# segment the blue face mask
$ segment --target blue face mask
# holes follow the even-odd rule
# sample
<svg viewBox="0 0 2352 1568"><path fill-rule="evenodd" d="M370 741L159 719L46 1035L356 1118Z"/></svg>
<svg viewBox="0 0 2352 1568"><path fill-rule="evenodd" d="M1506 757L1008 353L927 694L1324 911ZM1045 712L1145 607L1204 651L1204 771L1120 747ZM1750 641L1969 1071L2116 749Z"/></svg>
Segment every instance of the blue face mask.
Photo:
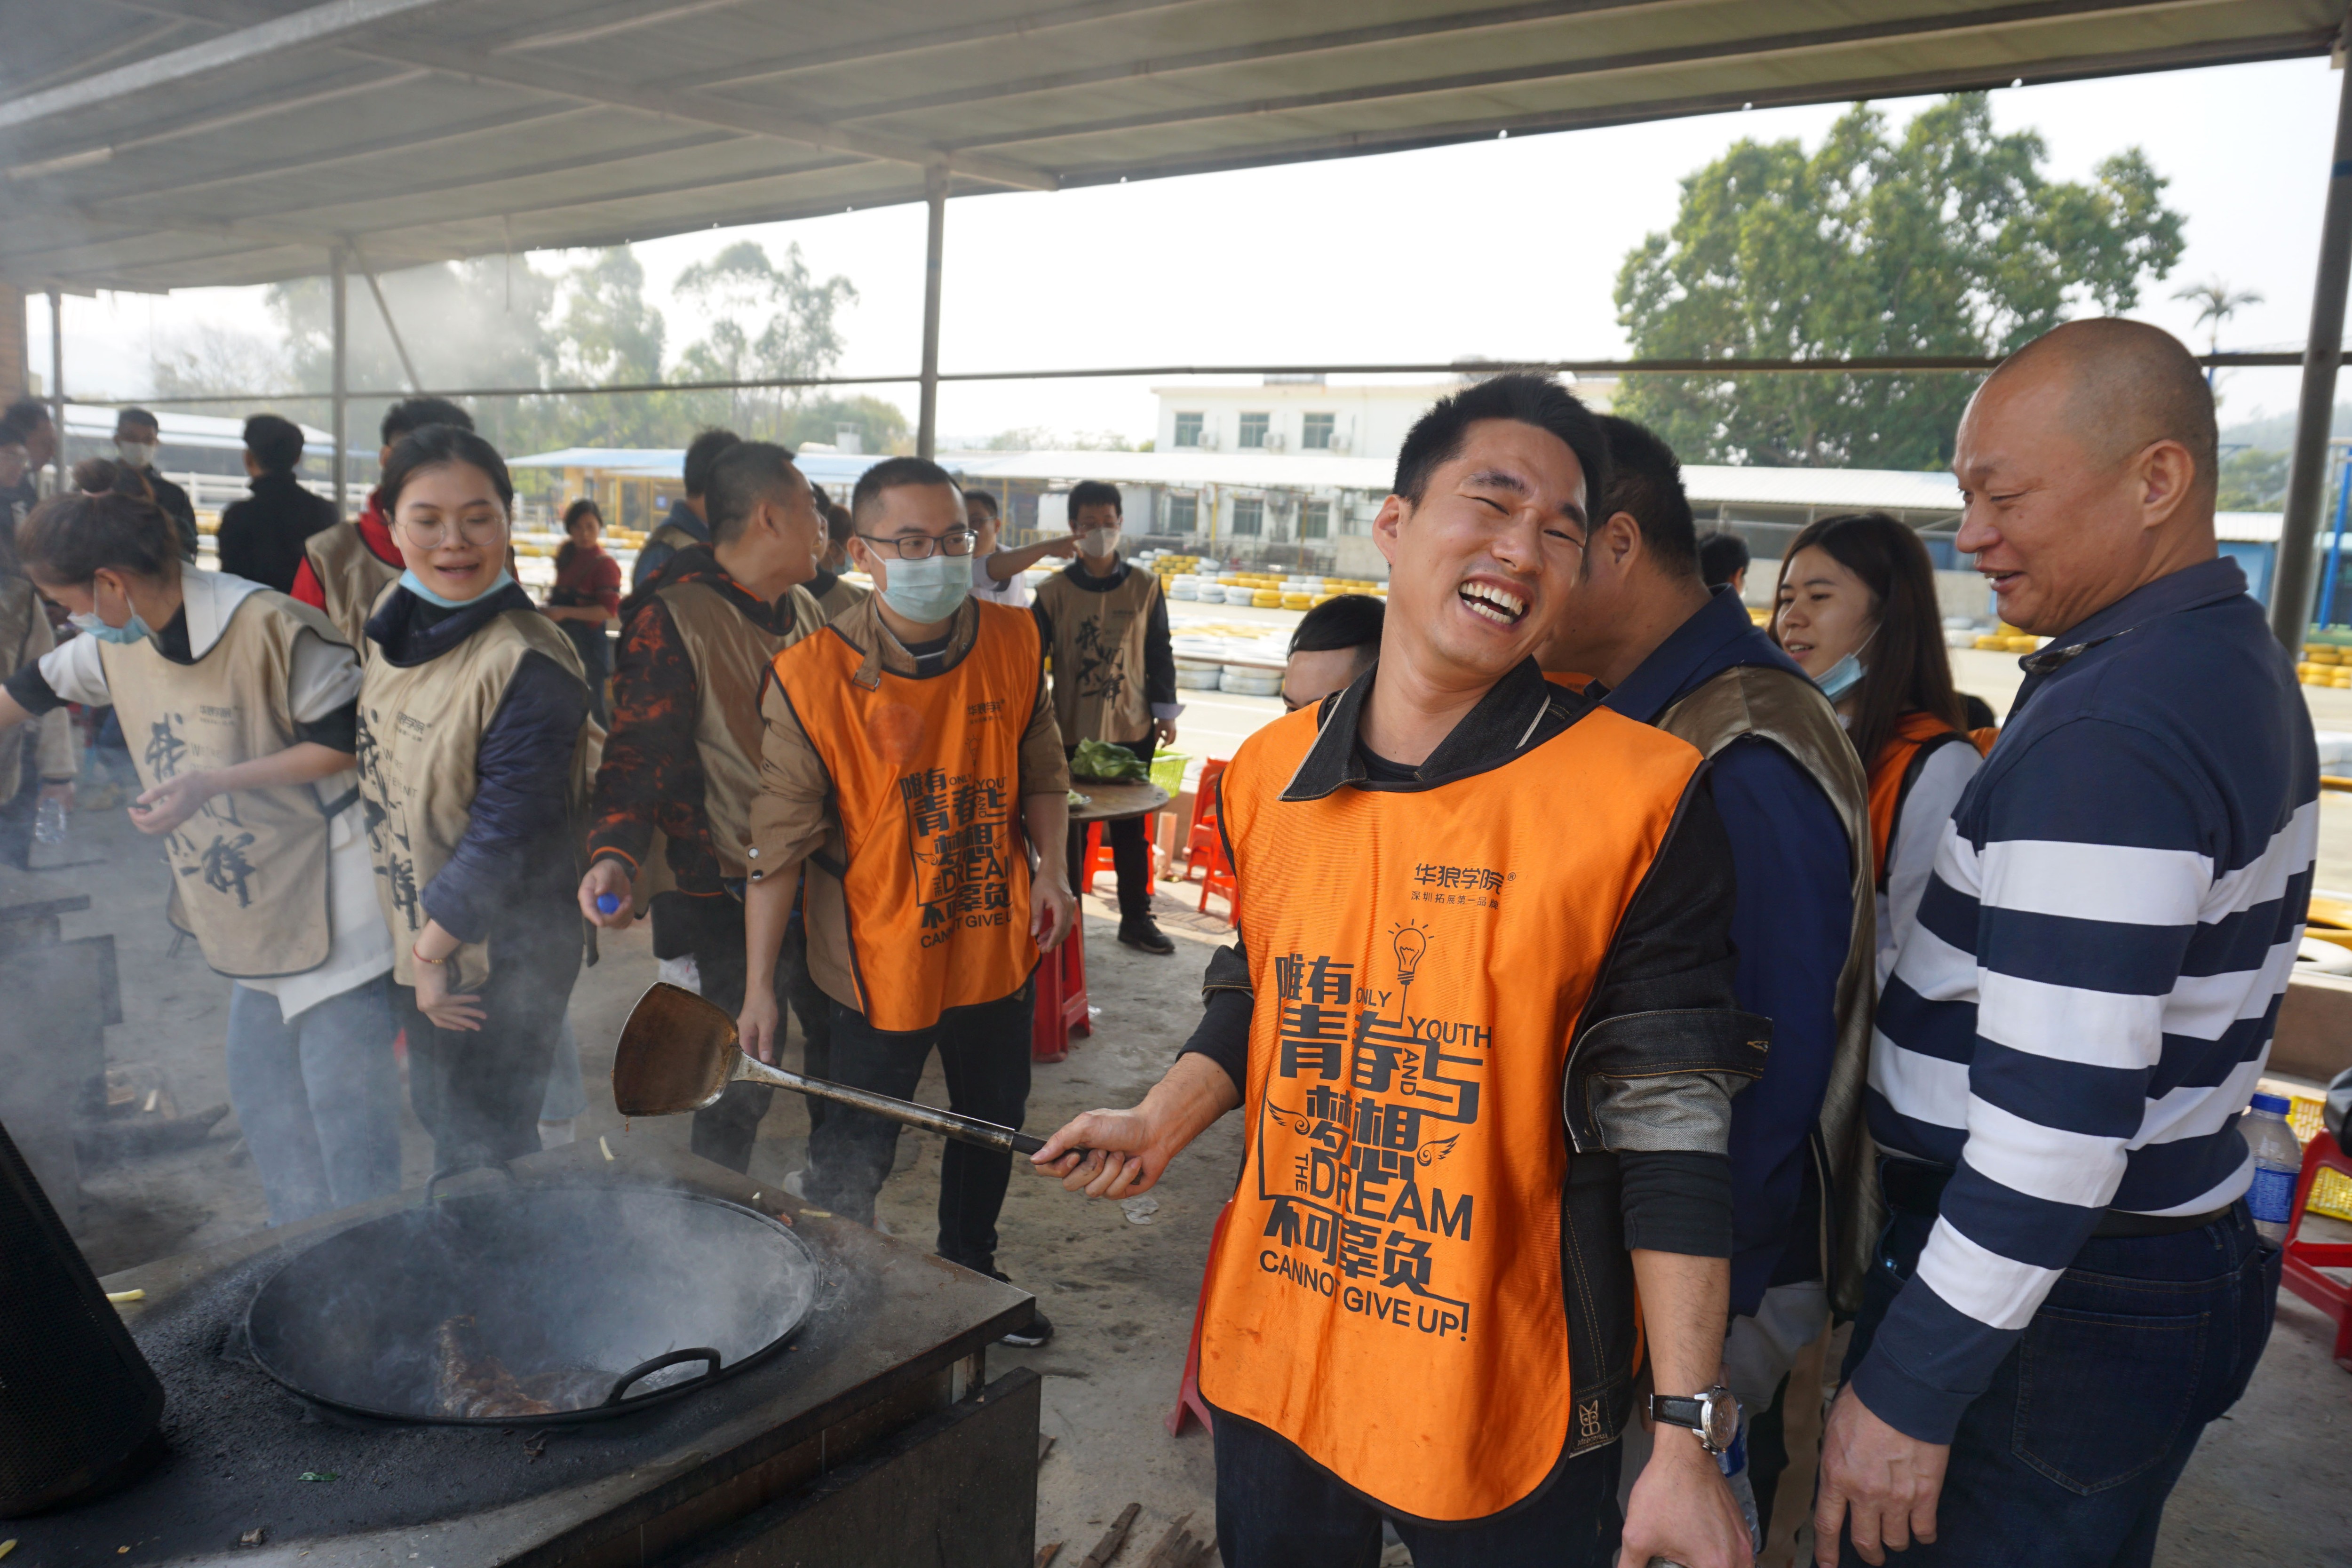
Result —
<svg viewBox="0 0 2352 1568"><path fill-rule="evenodd" d="M1864 679L1866 668L1858 657L1874 639L1877 627L1874 628L1856 649L1843 658L1815 680L1817 685L1826 698L1835 702L1853 690Z"/></svg>
<svg viewBox="0 0 2352 1568"><path fill-rule="evenodd" d="M498 593L513 583L513 577L502 568L497 578L474 599L463 600L450 599L426 587L413 571L404 570L399 580L401 586L428 603L444 609L455 609Z"/></svg>
<svg viewBox="0 0 2352 1568"><path fill-rule="evenodd" d="M108 625L95 613L70 614L68 620L77 629L103 642L119 645L131 645L148 639L152 633L135 610L127 624L119 627Z"/></svg>
<svg viewBox="0 0 2352 1568"><path fill-rule="evenodd" d="M1825 697L1833 702L1843 698L1862 681L1866 673L1865 668L1854 654L1849 653L1816 680L1816 684Z"/></svg>
<svg viewBox="0 0 2352 1568"><path fill-rule="evenodd" d="M910 621L927 625L944 621L953 615L969 595L971 585L971 557L938 554L920 560L893 559L886 564L887 584L879 590L887 605Z"/></svg>

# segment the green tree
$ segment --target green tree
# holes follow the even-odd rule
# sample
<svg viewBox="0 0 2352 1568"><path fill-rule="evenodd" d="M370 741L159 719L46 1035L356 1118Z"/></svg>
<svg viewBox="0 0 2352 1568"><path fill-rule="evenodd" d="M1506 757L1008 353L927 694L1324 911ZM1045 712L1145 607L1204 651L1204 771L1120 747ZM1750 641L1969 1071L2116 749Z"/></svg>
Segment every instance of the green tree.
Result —
<svg viewBox="0 0 2352 1568"><path fill-rule="evenodd" d="M1681 208L1670 234L1652 234L1625 258L1614 298L1635 357L1717 359L2005 353L2087 307L2116 313L2136 304L2144 278L2166 276L2182 251L2182 217L2161 204L2164 182L2137 148L2106 158L2089 184L2046 180L2044 143L2034 132L1996 133L1984 94L1961 94L1926 109L1895 139L1880 113L1857 104L1809 155L1797 141L1742 142L1682 183ZM1765 465L1931 468L1948 461L1953 429L1974 381L1964 374L1797 374L1633 378L1618 410L1654 427L1691 460Z"/></svg>
<svg viewBox="0 0 2352 1568"><path fill-rule="evenodd" d="M838 274L818 283L813 277L797 243L789 246L781 265L772 262L763 247L748 239L729 246L713 258L689 266L678 276L674 289L714 317L709 332L683 353L677 374L684 380L748 380L824 376L837 363L845 344L835 319L841 306L858 298L852 283ZM789 409L803 400L786 390L749 389L708 396L715 415L722 396L725 422L744 436L782 437Z"/></svg>
<svg viewBox="0 0 2352 1568"><path fill-rule="evenodd" d="M850 397L834 397L803 402L791 407L783 423L782 442L794 447L813 442L835 445L843 427L853 428L858 433L862 451L873 454L905 454L913 451L909 420L904 410L887 400L867 394Z"/></svg>
<svg viewBox="0 0 2352 1568"><path fill-rule="evenodd" d="M2219 510L2269 511L2282 509L2288 478L2289 453L2279 450L2248 449L2230 454L2220 465L2216 507Z"/></svg>

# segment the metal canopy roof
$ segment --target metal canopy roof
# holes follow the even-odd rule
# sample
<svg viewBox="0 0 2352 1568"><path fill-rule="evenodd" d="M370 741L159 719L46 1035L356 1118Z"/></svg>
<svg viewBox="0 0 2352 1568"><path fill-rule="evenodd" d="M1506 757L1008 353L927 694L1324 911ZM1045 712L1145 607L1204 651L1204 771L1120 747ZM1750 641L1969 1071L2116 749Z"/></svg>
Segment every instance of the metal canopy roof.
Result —
<svg viewBox="0 0 2352 1568"><path fill-rule="evenodd" d="M1056 188L1363 153L1757 106L1818 102L2315 54L2328 49L2345 16L2344 0L1559 0L1497 5L1417 0L76 0L22 7L0 68L0 271L20 285L152 289L258 282L321 272L323 249L353 241L373 268L530 248L593 245L923 199L933 177L953 193Z"/></svg>

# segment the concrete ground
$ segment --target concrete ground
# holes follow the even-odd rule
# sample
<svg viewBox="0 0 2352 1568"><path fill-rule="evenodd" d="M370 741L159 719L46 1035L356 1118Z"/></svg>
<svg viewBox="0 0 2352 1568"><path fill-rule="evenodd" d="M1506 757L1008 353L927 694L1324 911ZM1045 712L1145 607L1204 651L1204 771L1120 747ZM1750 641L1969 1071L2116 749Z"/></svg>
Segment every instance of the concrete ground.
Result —
<svg viewBox="0 0 2352 1568"><path fill-rule="evenodd" d="M1171 1439L1161 1422L1174 1403L1210 1230L1240 1161L1239 1129L1229 1119L1173 1165L1148 1215L1080 1199L1017 1171L1005 1212L1000 1264L1056 1322L1056 1339L1038 1351L995 1350L995 1365L1031 1364L1045 1376L1044 1431L1055 1440L1039 1477L1039 1542L1066 1542L1060 1562L1076 1563L1129 1501L1142 1508L1120 1564L1137 1563L1171 1521L1187 1513L1199 1530L1213 1521L1212 1444L1197 1427ZM2332 1324L2285 1295L2270 1350L2244 1400L2209 1431L2171 1505L2157 1561L2167 1568L2238 1562L2318 1567L2352 1559L2352 1375L2331 1365ZM188 947L175 955L161 915L162 862L117 811L77 817L75 843L102 862L39 878L60 891L89 893L94 908L66 919L67 936L112 931L118 944L125 1022L109 1032L110 1061L160 1068L184 1109L226 1100L220 1047L227 989ZM1029 1128L1045 1131L1086 1108L1131 1105L1168 1066L1197 1017L1199 973L1223 931L1222 900L1197 915L1198 885L1166 884L1157 902L1178 954L1158 959L1118 947L1110 905L1087 899L1088 975L1095 1029L1064 1062L1034 1068ZM100 1273L247 1233L265 1222L261 1194L232 1116L198 1147L87 1172L87 1252ZM619 1024L655 969L642 932L605 939L602 963L583 973L570 1000L590 1093L581 1137L686 1141L684 1120L622 1123L605 1082ZM908 1132L879 1208L885 1224L919 1246L931 1238L940 1142ZM780 1093L754 1155L753 1174L778 1182L800 1164L806 1123L799 1100ZM1220 756L1279 705L1214 694L1183 750ZM2352 888L2352 806L2330 803L2323 814L2322 886ZM1969 652L1956 658L1961 684L2004 710L2017 680L2013 658ZM404 1112L404 1175L413 1184L427 1173L430 1141ZM2352 730L2352 692L2310 693L2321 726ZM945 1090L934 1066L919 1097L944 1105Z"/></svg>

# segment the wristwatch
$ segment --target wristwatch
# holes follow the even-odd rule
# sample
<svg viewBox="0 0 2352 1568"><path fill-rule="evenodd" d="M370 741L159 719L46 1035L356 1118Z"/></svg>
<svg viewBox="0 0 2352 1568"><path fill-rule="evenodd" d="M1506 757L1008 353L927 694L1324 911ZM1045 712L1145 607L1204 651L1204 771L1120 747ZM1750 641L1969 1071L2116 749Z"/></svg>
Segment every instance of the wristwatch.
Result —
<svg viewBox="0 0 2352 1568"><path fill-rule="evenodd" d="M1653 1394L1648 1396L1648 1412L1653 1422L1689 1428L1696 1433L1703 1447L1711 1454L1719 1456L1730 1448L1738 1432L1739 1406L1729 1388L1719 1384L1690 1396L1670 1396Z"/></svg>

